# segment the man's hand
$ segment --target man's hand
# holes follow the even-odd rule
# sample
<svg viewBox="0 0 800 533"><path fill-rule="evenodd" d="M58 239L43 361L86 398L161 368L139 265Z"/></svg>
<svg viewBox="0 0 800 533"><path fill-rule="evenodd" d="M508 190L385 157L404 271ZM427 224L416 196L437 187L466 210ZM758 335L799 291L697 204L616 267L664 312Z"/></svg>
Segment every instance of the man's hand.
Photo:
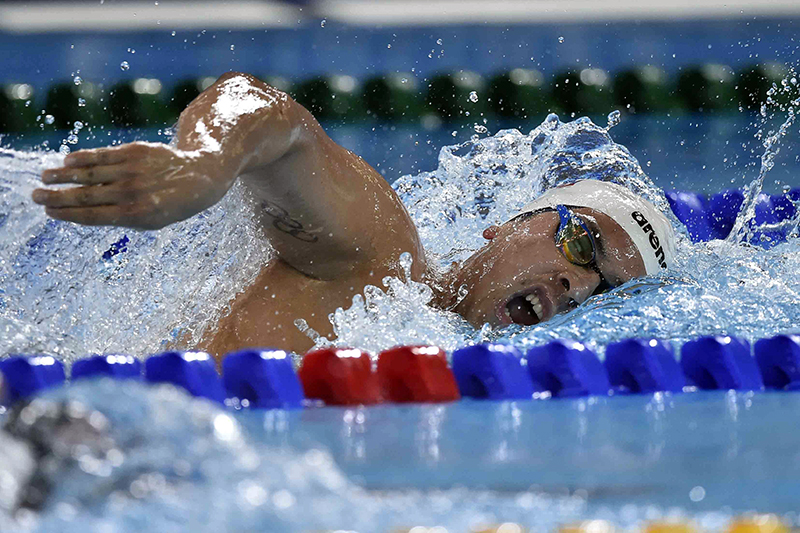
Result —
<svg viewBox="0 0 800 533"><path fill-rule="evenodd" d="M212 205L222 198L236 177L222 169L218 160L202 152L184 152L163 144L137 142L121 146L76 152L65 157L63 167L45 170L42 175L43 184L77 184L81 186L56 190L36 189L32 194L33 201L46 207L46 213L53 218L88 225L109 225L145 229L158 229L175 222L188 218Z"/></svg>

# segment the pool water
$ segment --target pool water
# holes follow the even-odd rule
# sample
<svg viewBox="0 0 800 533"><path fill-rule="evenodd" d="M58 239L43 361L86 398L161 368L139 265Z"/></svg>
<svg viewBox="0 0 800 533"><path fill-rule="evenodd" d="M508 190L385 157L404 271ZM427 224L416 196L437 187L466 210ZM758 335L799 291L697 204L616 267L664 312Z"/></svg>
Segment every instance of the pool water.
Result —
<svg viewBox="0 0 800 533"><path fill-rule="evenodd" d="M80 464L64 466L50 475L57 481L43 514L25 517L41 531L131 531L154 527L161 531L307 531L312 530L387 531L420 525L462 531L511 520L535 531L551 531L559 525L589 518L606 519L626 529L650 520L680 517L693 520L710 531L719 531L732 516L755 509L781 514L787 523L796 523L800 467L798 417L800 398L797 394L719 391L546 401L498 402L463 401L445 405L419 405L236 412L232 415L205 401L193 400L175 388L99 380L47 393L46 398L70 398L101 410L111 422L111 434L121 458L111 467L89 469Z"/></svg>
<svg viewBox="0 0 800 533"><path fill-rule="evenodd" d="M100 381L52 391L49 397L79 399L107 415L119 454L107 465L68 464L53 473L54 489L43 513L3 519L9 528L55 531L185 530L214 531L346 529L373 532L417 525L446 525L452 532L503 521L517 521L537 531L585 518L607 518L624 527L662 516L690 516L713 530L734 513L754 509L783 513L793 522L800 495L797 394L718 392L493 403L464 401L454 404L231 413L168 388ZM27 199L41 169L58 164L60 154L6 150L0 153L0 226L0 342L4 353L50 353L67 362L91 353L121 352L144 356L175 342L191 345L219 315L204 302L224 302L249 282L272 251L258 238L245 191L238 188L208 212L158 232L135 232L111 228L84 228L47 220ZM789 240L768 250L734 240L692 244L681 228L675 269L627 284L545 324L530 328L474 329L455 314L429 307L430 289L407 278L408 264L398 265L398 276L355 297L352 306L331 315L338 343L376 352L397 344L432 343L449 350L478 341L508 341L524 348L559 338L580 339L602 356L605 344L631 336L669 339L676 345L701 335L730 334L753 340L800 329L800 240L793 220ZM393 183L413 217L432 260L442 268L480 246L482 228L501 219L549 187L576 177L614 178L667 210L663 189L674 176L660 173L658 186L648 177L660 148L648 148L647 159L615 142L617 129L585 119L563 122L552 115L528 133L508 129L442 149L435 169L401 177ZM776 169L787 163L790 170L779 178L758 162L763 149L731 148L736 165L717 154L694 170L698 179L727 189L729 180L713 181L720 169L731 169L735 186L750 184L757 192L768 179L797 187L792 144L778 135ZM654 127L659 140L672 143L661 161L675 166L691 150L674 137L676 126ZM768 137L776 129L760 119L735 135ZM126 251L103 260L104 252L124 235L129 238ZM796 137L789 117L787 139Z"/></svg>

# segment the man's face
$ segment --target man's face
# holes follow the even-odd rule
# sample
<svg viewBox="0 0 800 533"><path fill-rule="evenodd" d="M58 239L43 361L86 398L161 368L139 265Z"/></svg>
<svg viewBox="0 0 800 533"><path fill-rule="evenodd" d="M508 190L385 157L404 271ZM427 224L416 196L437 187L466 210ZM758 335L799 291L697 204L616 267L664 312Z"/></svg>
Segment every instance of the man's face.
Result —
<svg viewBox="0 0 800 533"><path fill-rule="evenodd" d="M532 325L542 322L583 302L593 294L601 283L601 275L591 268L570 263L556 246L555 239L560 219L556 212L545 212L530 216L522 216L500 227L492 226L483 233L489 242L464 262L455 275L455 287L466 286L469 293L454 309L477 327L487 323L493 326L514 324ZM581 218L592 232L597 244L596 265L607 282L614 286L645 274L645 267L641 256L626 232L608 216L589 208L572 208L573 212Z"/></svg>

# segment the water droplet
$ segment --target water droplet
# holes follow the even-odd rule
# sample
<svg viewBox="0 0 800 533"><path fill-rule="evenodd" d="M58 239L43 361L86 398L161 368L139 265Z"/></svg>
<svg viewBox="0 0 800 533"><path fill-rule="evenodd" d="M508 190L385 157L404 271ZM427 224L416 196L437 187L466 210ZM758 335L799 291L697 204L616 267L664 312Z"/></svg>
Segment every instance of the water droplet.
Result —
<svg viewBox="0 0 800 533"><path fill-rule="evenodd" d="M618 125L621 120L621 113L619 110L615 110L608 114L607 119L607 130Z"/></svg>
<svg viewBox="0 0 800 533"><path fill-rule="evenodd" d="M320 23L320 25L323 29L325 26L327 21L325 20L327 19L322 19Z"/></svg>
<svg viewBox="0 0 800 533"><path fill-rule="evenodd" d="M132 48L128 48L127 51L132 54L135 54L136 50Z"/></svg>
<svg viewBox="0 0 800 533"><path fill-rule="evenodd" d="M235 45L230 45L230 50L233 51L235 50Z"/></svg>
<svg viewBox="0 0 800 533"><path fill-rule="evenodd" d="M82 83L82 78L79 76L75 76L73 79L74 84L77 86L81 85Z"/></svg>
<svg viewBox="0 0 800 533"><path fill-rule="evenodd" d="M130 66L128 62L126 61L122 61L120 65L120 69L123 71L125 71L129 70Z"/></svg>
<svg viewBox="0 0 800 533"><path fill-rule="evenodd" d="M392 45L391 44L387 44L387 48L390 49L391 49Z"/></svg>
<svg viewBox="0 0 800 533"><path fill-rule="evenodd" d="M73 133L72 133L67 137L66 141L69 145L70 144L74 145L78 143L79 139L77 135Z"/></svg>
<svg viewBox="0 0 800 533"><path fill-rule="evenodd" d="M469 290L466 284L460 286L457 292L457 302L459 302L465 298L468 294Z"/></svg>
<svg viewBox="0 0 800 533"><path fill-rule="evenodd" d="M474 130L476 133L483 134L488 133L488 129L485 125L475 124L474 126Z"/></svg>
<svg viewBox="0 0 800 533"><path fill-rule="evenodd" d="M74 129L76 132L81 130L84 126L83 122L79 121L76 121L74 124Z"/></svg>
<svg viewBox="0 0 800 533"><path fill-rule="evenodd" d="M696 502L702 501L705 498L706 494L704 487L700 486L695 486L690 490L689 495L691 501Z"/></svg>
<svg viewBox="0 0 800 533"><path fill-rule="evenodd" d="M443 40L440 38L435 42L439 45L442 45L443 44Z"/></svg>
<svg viewBox="0 0 800 533"><path fill-rule="evenodd" d="M469 101L474 103L478 102L478 95L476 91L471 91L469 95Z"/></svg>
<svg viewBox="0 0 800 533"><path fill-rule="evenodd" d="M59 149L59 153L63 155L68 155L71 151L70 147L68 145L64 144L62 144Z"/></svg>
<svg viewBox="0 0 800 533"><path fill-rule="evenodd" d="M405 277L404 279L407 281L411 279L411 269L413 262L413 258L411 254L407 252L403 252L400 256L398 260L398 264L401 268Z"/></svg>
<svg viewBox="0 0 800 533"><path fill-rule="evenodd" d="M565 40L563 36L559 36L558 38L558 42L560 43L564 43Z"/></svg>
<svg viewBox="0 0 800 533"><path fill-rule="evenodd" d="M47 114L49 115L46 115L44 120L46 124L51 125L54 123L55 119L53 115Z"/></svg>
<svg viewBox="0 0 800 533"><path fill-rule="evenodd" d="M85 107L86 103L85 99L81 98L78 98L78 106L81 107Z"/></svg>
<svg viewBox="0 0 800 533"><path fill-rule="evenodd" d="M171 33L171 36L174 37L176 36L176 31L173 30Z"/></svg>

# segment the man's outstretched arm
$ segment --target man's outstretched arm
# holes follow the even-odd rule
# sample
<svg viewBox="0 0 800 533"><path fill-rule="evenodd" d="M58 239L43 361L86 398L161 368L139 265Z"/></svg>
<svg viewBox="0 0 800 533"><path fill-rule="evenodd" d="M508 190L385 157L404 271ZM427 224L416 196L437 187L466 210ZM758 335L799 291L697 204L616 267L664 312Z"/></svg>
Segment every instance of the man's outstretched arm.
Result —
<svg viewBox="0 0 800 533"><path fill-rule="evenodd" d="M174 144L140 143L76 152L65 157L63 167L44 171L42 178L45 184L72 183L80 186L58 190L37 189L32 197L54 218L90 225L112 225L154 230L192 216L220 200L239 177L255 194L266 233L281 258L296 269L315 278L332 279L361 269L376 270L405 250L422 260L422 254L415 228L394 191L367 163L330 140L310 113L285 94L248 75L232 73L223 76L181 113Z"/></svg>

